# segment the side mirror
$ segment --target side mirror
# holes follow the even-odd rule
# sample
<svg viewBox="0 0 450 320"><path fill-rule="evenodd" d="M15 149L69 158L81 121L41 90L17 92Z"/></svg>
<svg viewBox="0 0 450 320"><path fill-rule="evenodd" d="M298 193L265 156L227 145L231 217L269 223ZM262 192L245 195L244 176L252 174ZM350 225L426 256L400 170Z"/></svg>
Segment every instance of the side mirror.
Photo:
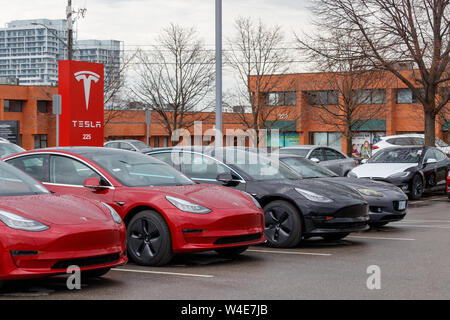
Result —
<svg viewBox="0 0 450 320"><path fill-rule="evenodd" d="M363 159L362 161L361 159L361 164L366 164L368 161L368 159Z"/></svg>
<svg viewBox="0 0 450 320"><path fill-rule="evenodd" d="M102 186L101 185L100 180L96 177L86 178L83 184L84 187L92 189L101 189L106 187Z"/></svg>
<svg viewBox="0 0 450 320"><path fill-rule="evenodd" d="M436 159L432 158L431 158L427 160L426 163L427 164L434 164L438 162Z"/></svg>
<svg viewBox="0 0 450 320"><path fill-rule="evenodd" d="M312 159L309 159L315 163L320 163L320 160L317 158L310 158Z"/></svg>
<svg viewBox="0 0 450 320"><path fill-rule="evenodd" d="M221 182L225 185L230 185L234 183L238 184L237 183L237 182L230 173L220 173L216 178L217 181Z"/></svg>

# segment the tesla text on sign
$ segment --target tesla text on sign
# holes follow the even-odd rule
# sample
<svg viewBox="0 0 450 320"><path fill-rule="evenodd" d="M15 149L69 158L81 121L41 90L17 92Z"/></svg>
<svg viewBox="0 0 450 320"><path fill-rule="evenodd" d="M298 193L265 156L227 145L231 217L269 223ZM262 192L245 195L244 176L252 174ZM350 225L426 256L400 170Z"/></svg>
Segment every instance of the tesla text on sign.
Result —
<svg viewBox="0 0 450 320"><path fill-rule="evenodd" d="M104 69L103 64L75 61L59 61L59 93L62 97L62 110L60 122L60 146L102 146L104 137L104 102L103 98L104 82Z"/></svg>

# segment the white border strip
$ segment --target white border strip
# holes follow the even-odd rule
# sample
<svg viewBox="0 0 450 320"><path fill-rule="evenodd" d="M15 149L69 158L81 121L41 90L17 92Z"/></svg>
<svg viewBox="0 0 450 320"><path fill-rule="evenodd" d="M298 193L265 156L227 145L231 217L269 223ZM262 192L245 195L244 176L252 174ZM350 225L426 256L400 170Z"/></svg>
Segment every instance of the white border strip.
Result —
<svg viewBox="0 0 450 320"><path fill-rule="evenodd" d="M112 271L128 272L135 273L154 274L167 275L178 276L195 277L208 278L212 278L215 276L211 275L191 274L183 273L165 272L159 271L141 270L129 269L125 269L115 268L117 269L112 269Z"/></svg>

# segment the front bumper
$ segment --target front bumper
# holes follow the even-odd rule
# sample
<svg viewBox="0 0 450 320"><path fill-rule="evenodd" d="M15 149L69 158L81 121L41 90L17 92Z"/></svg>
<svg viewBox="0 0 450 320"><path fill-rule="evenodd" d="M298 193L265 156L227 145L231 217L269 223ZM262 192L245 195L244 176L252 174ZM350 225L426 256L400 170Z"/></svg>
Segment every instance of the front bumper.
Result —
<svg viewBox="0 0 450 320"><path fill-rule="evenodd" d="M116 267L127 263L126 248L126 235L124 226L112 229L106 227L102 229L97 226L88 227L84 225L80 226L56 226L46 231L37 233L15 230L11 230L6 227L0 227L2 235L0 246L0 280L12 280L44 277L66 273L69 266L77 266L82 271Z"/></svg>
<svg viewBox="0 0 450 320"><path fill-rule="evenodd" d="M165 210L172 236L172 248L174 253L206 251L223 248L250 245L260 243L265 241L264 234L264 216L262 210L250 210L246 207L246 212L242 212L242 208L226 209L214 210L207 214L195 214L183 212L176 209L171 209Z"/></svg>
<svg viewBox="0 0 450 320"><path fill-rule="evenodd" d="M339 233L347 233L363 231L369 228L368 223L369 219L368 210L368 204L360 204L358 205L354 205L342 208L334 212L317 214L318 213L311 213L304 215L305 229L304 233L305 237L328 234Z"/></svg>

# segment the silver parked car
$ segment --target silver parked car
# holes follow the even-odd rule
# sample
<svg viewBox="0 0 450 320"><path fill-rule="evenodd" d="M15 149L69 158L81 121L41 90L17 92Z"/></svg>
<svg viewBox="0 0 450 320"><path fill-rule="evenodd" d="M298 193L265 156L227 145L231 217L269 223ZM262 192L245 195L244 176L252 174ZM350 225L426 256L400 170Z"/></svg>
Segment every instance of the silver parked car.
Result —
<svg viewBox="0 0 450 320"><path fill-rule="evenodd" d="M278 152L281 154L290 154L299 156L310 160L332 171L340 176L346 176L352 169L358 165L357 161L347 156L341 152L337 150L330 147L323 146L305 145L297 146L280 148Z"/></svg>
<svg viewBox="0 0 450 320"><path fill-rule="evenodd" d="M131 151L140 152L144 153L153 149L143 142L138 140L115 140L113 141L109 141L105 143L104 142L104 147L111 148L126 150Z"/></svg>
<svg viewBox="0 0 450 320"><path fill-rule="evenodd" d="M3 138L0 138L0 158L6 157L6 156L25 151L23 148L15 144L11 143L7 140Z"/></svg>

